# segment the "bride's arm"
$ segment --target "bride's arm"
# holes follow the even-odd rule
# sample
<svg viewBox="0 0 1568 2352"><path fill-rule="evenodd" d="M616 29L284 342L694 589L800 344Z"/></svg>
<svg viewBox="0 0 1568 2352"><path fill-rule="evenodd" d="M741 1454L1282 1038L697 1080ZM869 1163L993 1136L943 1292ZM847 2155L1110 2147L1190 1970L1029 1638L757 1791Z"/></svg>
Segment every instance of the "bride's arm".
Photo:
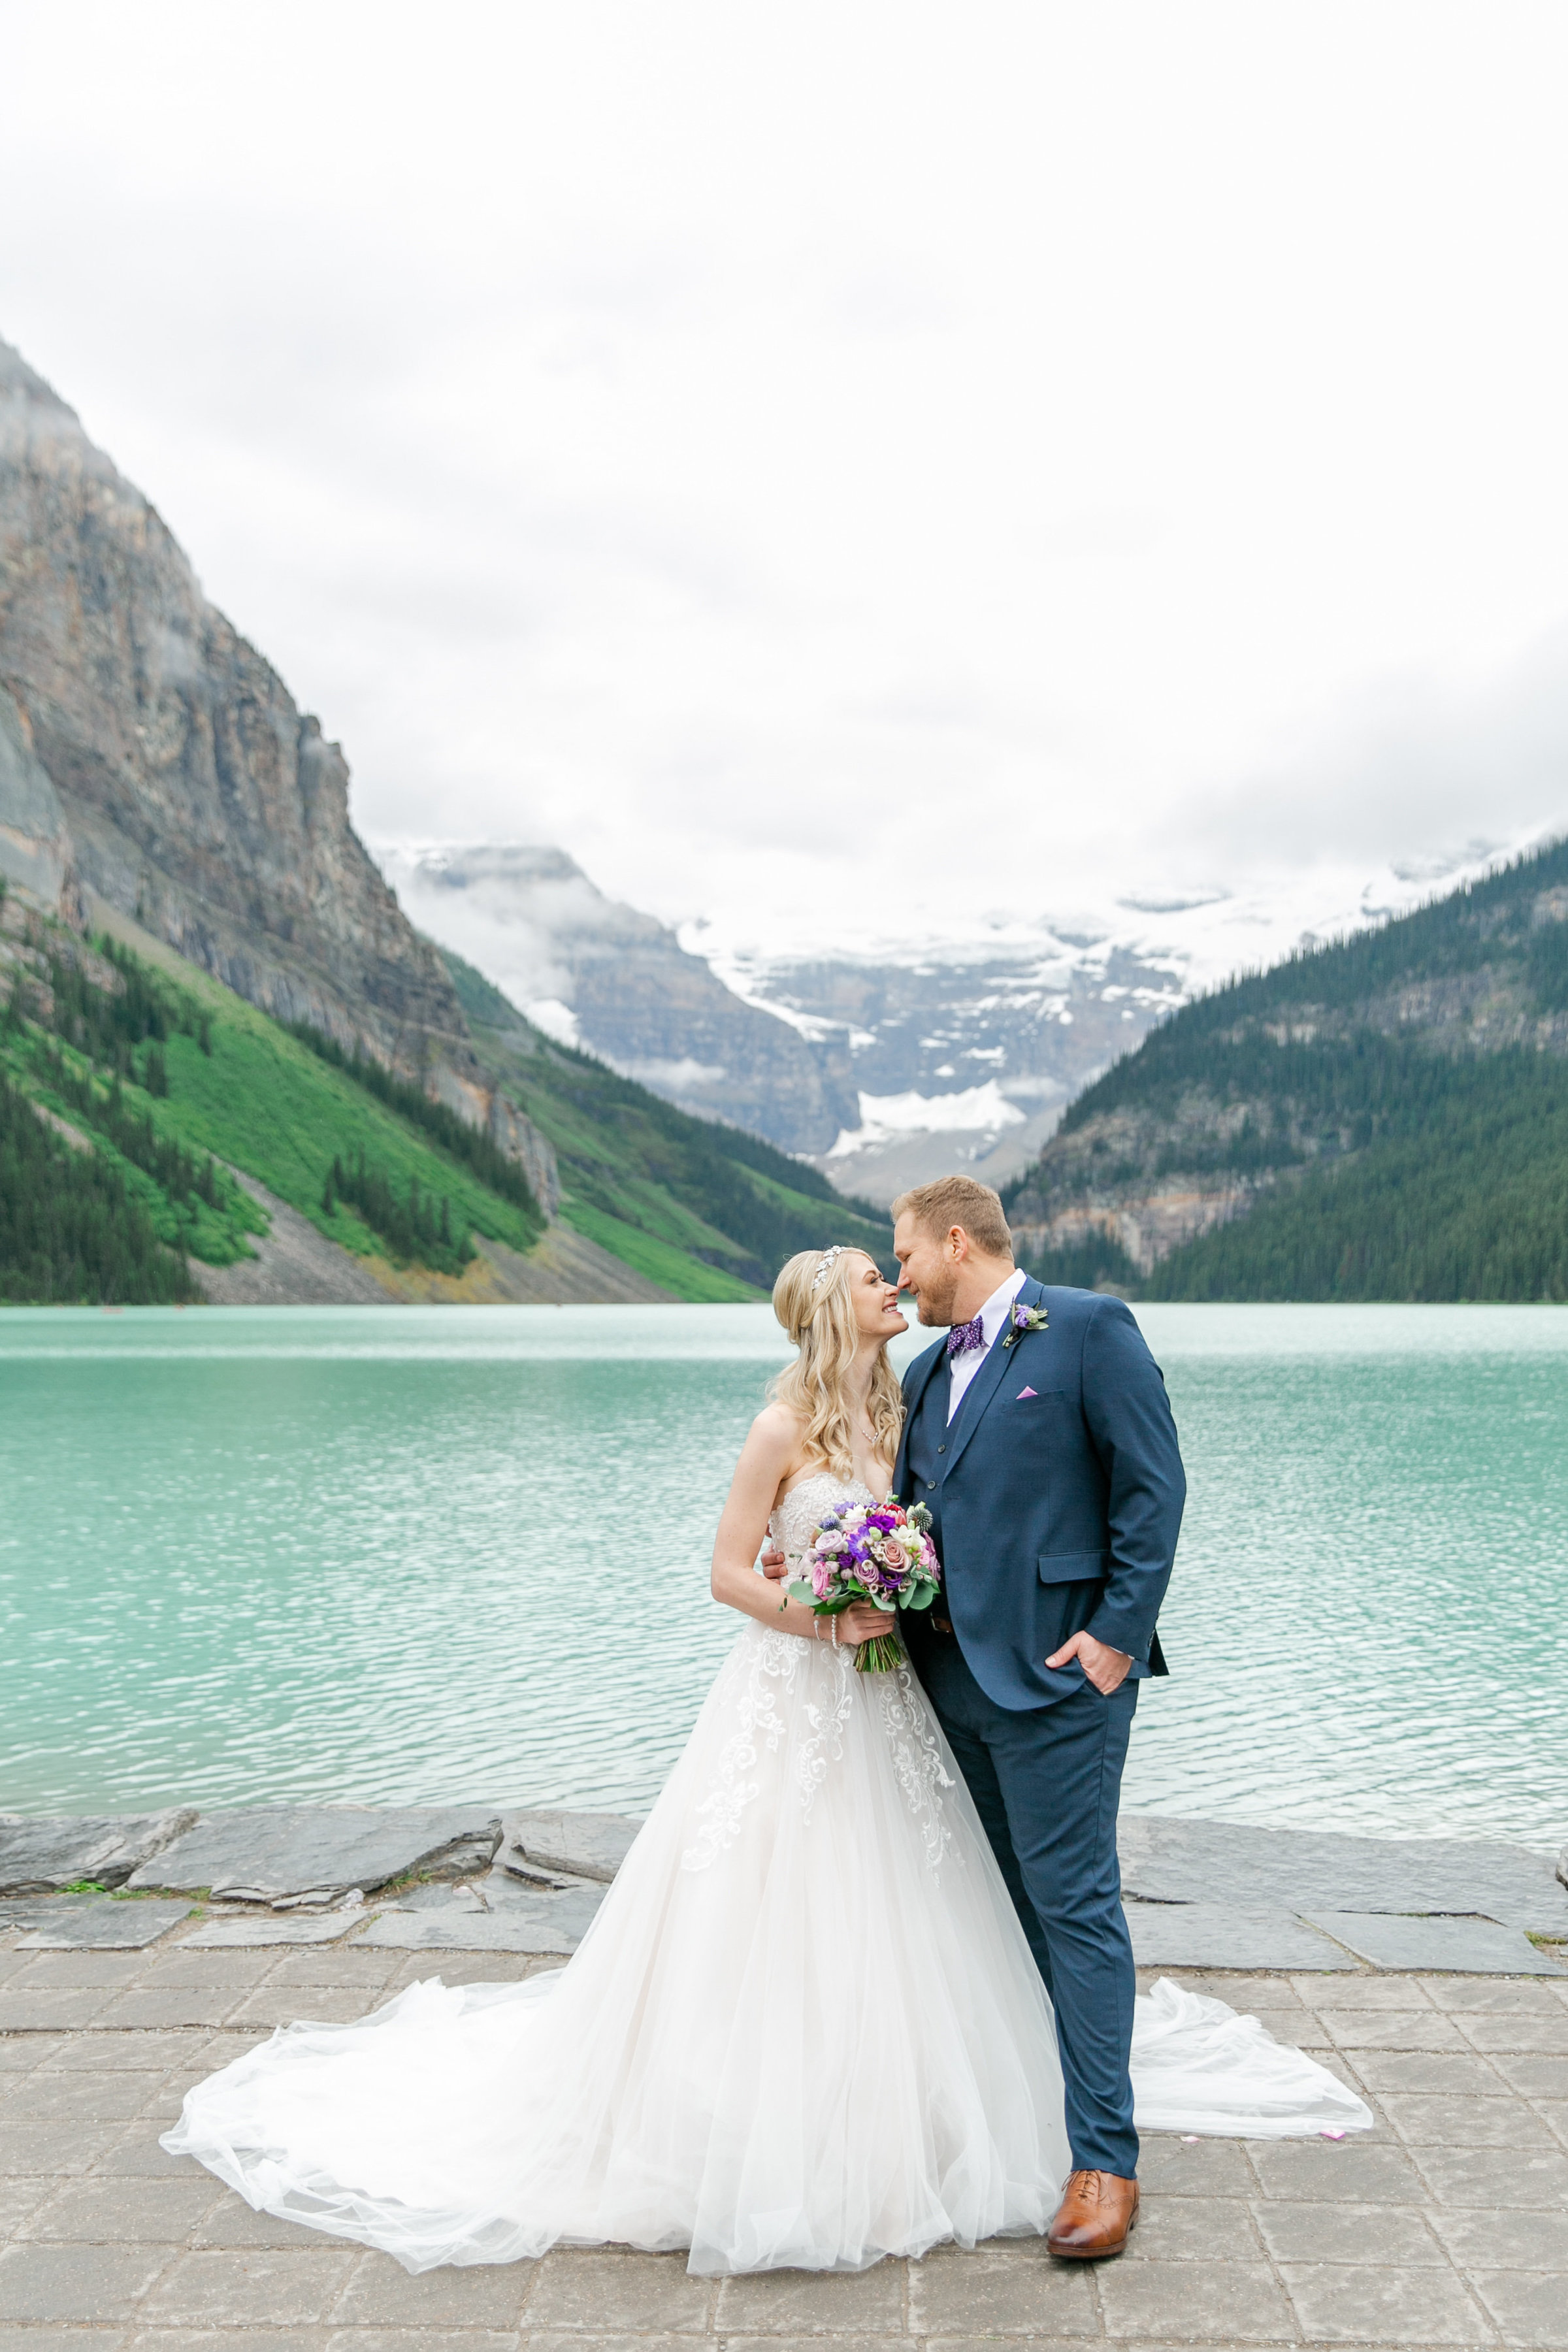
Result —
<svg viewBox="0 0 1568 2352"><path fill-rule="evenodd" d="M755 1418L742 1448L715 1540L710 1587L716 1599L768 1626L808 1639L833 1640L833 1626L805 1603L792 1599L784 1601L778 1585L758 1575L753 1567L777 1494L799 1457L799 1432L793 1416L779 1406L770 1406ZM838 1641L855 1643L886 1628L887 1621L867 1604L858 1604L838 1618Z"/></svg>

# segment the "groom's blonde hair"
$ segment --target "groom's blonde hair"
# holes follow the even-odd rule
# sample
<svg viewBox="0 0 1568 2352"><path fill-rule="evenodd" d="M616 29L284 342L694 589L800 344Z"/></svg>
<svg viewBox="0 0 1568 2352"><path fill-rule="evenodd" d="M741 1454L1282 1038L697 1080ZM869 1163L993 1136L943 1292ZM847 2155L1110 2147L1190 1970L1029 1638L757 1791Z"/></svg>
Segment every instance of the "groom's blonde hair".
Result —
<svg viewBox="0 0 1568 2352"><path fill-rule="evenodd" d="M894 1220L906 1213L911 1215L921 1230L934 1236L945 1235L954 1225L962 1227L977 1248L991 1257L1012 1257L1013 1238L998 1192L972 1178L955 1173L906 1192L892 1202L890 1213Z"/></svg>
<svg viewBox="0 0 1568 2352"><path fill-rule="evenodd" d="M803 1424L803 1448L807 1457L847 1480L854 1476L853 1423L847 1381L861 1344L850 1290L851 1274L867 1253L843 1248L833 1251L813 1249L795 1254L780 1271L772 1294L775 1316L800 1352L770 1386L769 1396L793 1412ZM903 1394L883 1345L875 1360L867 1402L867 1416L880 1454L890 1462L896 1454L903 1418Z"/></svg>

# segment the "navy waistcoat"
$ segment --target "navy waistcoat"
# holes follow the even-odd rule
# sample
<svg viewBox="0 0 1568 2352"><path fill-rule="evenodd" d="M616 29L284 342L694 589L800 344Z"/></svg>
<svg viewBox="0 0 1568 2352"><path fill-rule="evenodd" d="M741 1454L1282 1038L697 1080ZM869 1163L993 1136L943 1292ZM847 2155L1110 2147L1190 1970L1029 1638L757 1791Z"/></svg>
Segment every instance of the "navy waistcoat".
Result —
<svg viewBox="0 0 1568 2352"><path fill-rule="evenodd" d="M950 1367L944 1360L925 1387L912 1413L905 1438L905 1459L912 1483L908 1500L924 1504L932 1513L931 1537L940 1560L944 1559L942 1537L942 1475L944 1467L950 1392Z"/></svg>

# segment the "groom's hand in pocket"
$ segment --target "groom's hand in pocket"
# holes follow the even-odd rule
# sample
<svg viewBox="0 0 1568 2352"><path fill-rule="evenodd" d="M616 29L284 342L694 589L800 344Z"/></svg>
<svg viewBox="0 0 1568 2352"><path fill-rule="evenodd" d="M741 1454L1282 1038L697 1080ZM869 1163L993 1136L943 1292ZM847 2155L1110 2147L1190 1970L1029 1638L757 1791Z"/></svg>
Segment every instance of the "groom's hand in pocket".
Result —
<svg viewBox="0 0 1568 2352"><path fill-rule="evenodd" d="M1101 1643L1086 1631L1079 1631L1044 1662L1048 1669L1058 1669L1077 1657L1088 1680L1103 1695L1110 1696L1118 1689L1126 1677L1131 1664L1131 1656Z"/></svg>

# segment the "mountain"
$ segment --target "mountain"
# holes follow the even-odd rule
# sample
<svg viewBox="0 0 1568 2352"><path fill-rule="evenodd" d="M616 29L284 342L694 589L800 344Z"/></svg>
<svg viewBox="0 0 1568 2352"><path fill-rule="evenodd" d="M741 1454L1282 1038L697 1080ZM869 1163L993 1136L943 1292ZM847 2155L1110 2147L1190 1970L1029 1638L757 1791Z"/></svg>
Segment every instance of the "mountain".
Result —
<svg viewBox="0 0 1568 2352"><path fill-rule="evenodd" d="M967 929L942 914L918 920L891 891L843 920L843 908L732 907L677 929L605 894L563 849L537 845L379 847L380 865L419 927L495 981L538 1028L592 1054L694 1114L747 1128L825 1174L845 1193L885 1204L906 1187L958 1168L1003 1185L1030 1168L1073 1097L1184 1002L1208 985L1323 937L1373 926L1418 903L1436 879L1483 874L1498 845L1474 842L1451 861L1358 870L1334 862L1227 888L1116 898L1074 914L1047 915L1027 899Z"/></svg>
<svg viewBox="0 0 1568 2352"><path fill-rule="evenodd" d="M409 914L430 934L489 975L534 1025L563 1043L582 1047L689 1112L749 1129L793 1153L825 1152L856 1108L846 1054L822 1051L790 1024L739 997L655 918L605 897L569 856L559 849L516 845L382 852L382 864Z"/></svg>
<svg viewBox="0 0 1568 2352"><path fill-rule="evenodd" d="M1310 867L1191 890L1120 890L1091 904L1042 910L1037 894L1005 877L1002 905L984 921L963 921L937 900L918 916L894 893L879 914L880 936L868 935L875 914L860 910L852 950L832 929L837 910L817 919L818 949L808 953L798 919L787 946L768 936L755 908L731 905L681 935L738 993L798 1024L808 1036L847 1045L859 1118L816 1162L847 1187L885 1202L902 1187L958 1168L1001 1186L1031 1166L1071 1098L1184 1001L1245 969L1256 969L1305 945L1374 925L1421 902L1436 882L1479 877L1506 844L1473 841L1454 856L1365 867L1329 855Z"/></svg>
<svg viewBox="0 0 1568 2352"><path fill-rule="evenodd" d="M904 1184L961 1166L1008 1183L1022 1246L1058 1276L1188 1297L1539 1297L1563 1294L1568 876L1562 846L1490 871L1489 844L1466 849L1447 898L1412 908L1433 873L1307 874L1276 888L1123 898L1084 917L1037 913L1032 894L963 936L917 919L891 890L858 908L739 908L682 932L605 897L561 850L515 847L386 854L400 901L352 827L344 757L200 588L169 530L38 375L0 343L0 1297L737 1298L755 1296L790 1249L837 1238L886 1249L885 1202ZM1270 967L1196 994L1240 965Z"/></svg>
<svg viewBox="0 0 1568 2352"><path fill-rule="evenodd" d="M474 1049L486 1067L520 1099L552 1147L562 1175L563 1216L585 1235L661 1284L685 1283L680 1295L752 1296L736 1286L769 1286L784 1259L799 1249L838 1242L858 1246L889 1265L891 1236L887 1219L871 1203L847 1199L819 1173L752 1134L684 1113L653 1092L578 1049L565 1046L535 1029L486 978L450 950L445 958L469 1021ZM706 1294L693 1290L693 1265L713 1270Z"/></svg>
<svg viewBox="0 0 1568 2352"><path fill-rule="evenodd" d="M346 763L259 654L206 602L168 528L15 351L0 350L0 1300L746 1299L759 1295L790 1250L837 1239L885 1250L886 1223L761 1139L686 1113L531 1024L501 994L416 929L351 826ZM772 1027L689 958L698 1038L703 1020Z"/></svg>
<svg viewBox="0 0 1568 2352"><path fill-rule="evenodd" d="M845 1187L885 1203L908 1187L957 1169L998 1184L1031 1162L1075 1092L1180 998L1179 974L1102 937L1063 935L1042 923L1023 940L960 943L877 957L758 960L745 972L752 1001L782 1014L847 1065L855 1090L856 1114L815 1163Z"/></svg>
<svg viewBox="0 0 1568 2352"><path fill-rule="evenodd" d="M1005 1195L1023 1256L1061 1279L1108 1281L1159 1298L1568 1298L1568 842L1557 842L1384 924L1225 985L1179 1010L1075 1100L1035 1167Z"/></svg>
<svg viewBox="0 0 1568 2352"><path fill-rule="evenodd" d="M459 1006L438 957L408 923L348 820L348 765L313 717L300 713L275 670L204 597L186 558L155 509L89 439L76 415L10 346L0 341L0 727L11 767L32 757L50 789L32 812L58 863L69 860L77 884L268 1010L405 1060L463 1038Z"/></svg>
<svg viewBox="0 0 1568 2352"><path fill-rule="evenodd" d="M1058 934L1041 920L977 942L873 953L764 959L705 954L701 925L686 940L651 916L607 898L561 849L517 845L380 849L382 867L420 927L494 980L538 1028L591 1053L689 1111L751 1129L828 1176L841 1191L885 1203L908 1185L962 1166L998 1180L1028 1164L1074 1092L1181 996L1178 968L1106 937Z"/></svg>
<svg viewBox="0 0 1568 2352"><path fill-rule="evenodd" d="M479 1129L378 1061L348 1055L320 1029L290 1031L130 922L110 917L89 940L0 879L0 1298L20 1303L179 1301L371 1303L391 1297L499 1298L594 1294L605 1277L596 1251L560 1253L526 1172Z"/></svg>
<svg viewBox="0 0 1568 2352"><path fill-rule="evenodd" d="M761 1140L693 1119L597 1063L536 1033L479 975L454 961L454 993L474 1006L472 1048L545 1141L552 1189L543 1203L521 1165L420 1087L306 1024L285 1026L123 919L87 939L0 878L0 1300L375 1303L379 1301L742 1300L759 1296L792 1251L839 1239L886 1255L888 1229Z"/></svg>

